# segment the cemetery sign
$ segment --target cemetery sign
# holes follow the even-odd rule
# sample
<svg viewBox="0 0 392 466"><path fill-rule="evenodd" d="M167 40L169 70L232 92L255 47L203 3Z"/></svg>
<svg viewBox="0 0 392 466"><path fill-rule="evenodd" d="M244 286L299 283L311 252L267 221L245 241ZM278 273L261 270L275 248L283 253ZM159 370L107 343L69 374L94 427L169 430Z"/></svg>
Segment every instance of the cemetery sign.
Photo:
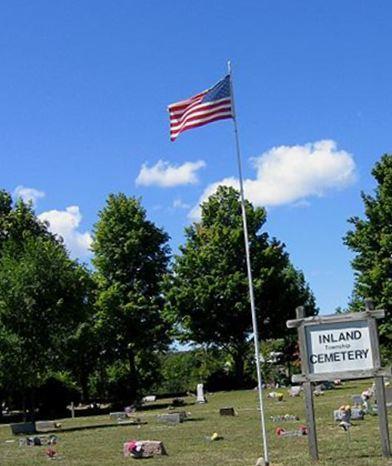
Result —
<svg viewBox="0 0 392 466"><path fill-rule="evenodd" d="M363 312L328 316L315 316L287 321L288 328L298 328L302 373L293 376L293 382L318 381L341 379L354 379L379 376L387 376L389 372L381 368L377 328L375 319L384 317L384 310L371 310Z"/></svg>
<svg viewBox="0 0 392 466"><path fill-rule="evenodd" d="M305 396L306 419L309 433L308 438L310 454L313 460L318 460L318 450L314 406L312 382L342 379L356 379L374 377L375 382L381 440L383 455L389 457L391 453L389 438L389 431L385 397L384 377L392 375L390 369L381 368L378 334L376 320L385 317L385 310L375 310L371 301L366 300L366 310L362 312L342 314L327 316L317 316L305 317L304 308L297 308L297 319L287 321L287 328L297 328L301 362L301 374L294 374L291 381L302 383Z"/></svg>
<svg viewBox="0 0 392 466"><path fill-rule="evenodd" d="M371 370L375 369L368 321L364 320L349 322L341 322L322 324L308 325L305 329L309 371L310 374L321 374L337 372Z"/></svg>

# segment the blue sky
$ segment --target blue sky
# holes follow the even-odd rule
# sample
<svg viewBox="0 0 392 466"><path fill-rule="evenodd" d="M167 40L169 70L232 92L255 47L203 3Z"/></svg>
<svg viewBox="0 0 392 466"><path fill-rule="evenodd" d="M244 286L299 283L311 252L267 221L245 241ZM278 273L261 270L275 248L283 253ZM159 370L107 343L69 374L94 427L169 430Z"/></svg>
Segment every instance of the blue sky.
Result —
<svg viewBox="0 0 392 466"><path fill-rule="evenodd" d="M285 243L295 266L303 270L323 313L331 312L338 306L346 306L352 287L351 255L342 242L350 216L364 214L360 191L371 192L375 186L369 171L384 152L391 152L392 103L391 78L392 73L390 28L392 9L390 1L263 1L100 1L6 1L0 6L0 186L18 195L35 199L37 213L51 222L51 229L63 235L74 256L88 262L86 251L93 226L109 192L122 192L141 197L150 218L169 232L174 251L183 240L183 229L197 214L196 205L220 180L235 184L237 175L232 124L229 119L181 134L176 143L169 142L167 105L205 89L225 75L227 58L232 60L247 196L258 205L267 204L268 214L267 230Z"/></svg>

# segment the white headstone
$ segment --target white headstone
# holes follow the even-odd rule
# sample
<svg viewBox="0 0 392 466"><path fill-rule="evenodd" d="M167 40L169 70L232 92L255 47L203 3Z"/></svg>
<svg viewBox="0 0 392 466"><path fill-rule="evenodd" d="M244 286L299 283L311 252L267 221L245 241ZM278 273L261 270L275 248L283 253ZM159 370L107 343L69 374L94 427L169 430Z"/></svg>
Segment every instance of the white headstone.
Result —
<svg viewBox="0 0 392 466"><path fill-rule="evenodd" d="M203 384L198 384L197 387L197 402L200 403L205 403L206 401L204 394L204 389Z"/></svg>

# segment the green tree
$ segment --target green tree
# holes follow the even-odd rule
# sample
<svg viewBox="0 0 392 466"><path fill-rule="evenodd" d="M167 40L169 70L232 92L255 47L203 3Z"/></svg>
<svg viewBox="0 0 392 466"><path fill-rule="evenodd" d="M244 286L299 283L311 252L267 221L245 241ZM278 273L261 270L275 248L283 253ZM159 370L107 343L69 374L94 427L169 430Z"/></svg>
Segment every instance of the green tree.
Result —
<svg viewBox="0 0 392 466"><path fill-rule="evenodd" d="M100 344L98 335L95 328L93 318L87 315L86 320L81 322L70 336L67 347L65 362L65 366L70 373L80 389L82 402L87 402L90 394L89 387L90 376L95 370L97 366L100 354Z"/></svg>
<svg viewBox="0 0 392 466"><path fill-rule="evenodd" d="M22 248L24 243L24 238L37 237L50 239L54 239L53 235L49 232L45 223L40 221L35 215L30 204L25 203L20 199L13 205L11 194L4 190L0 190L0 254L5 244L10 241L13 241L15 247Z"/></svg>
<svg viewBox="0 0 392 466"><path fill-rule="evenodd" d="M243 231L239 193L232 188L219 187L216 193L203 203L201 220L186 229L186 244L180 247L181 254L175 257L172 276L167 284L168 314L176 324L183 340L223 348L232 356L237 383L243 381L244 359L252 329L250 312ZM305 282L303 274L292 267L283 244L261 231L266 219L265 209L255 208L247 201L246 206L253 273L256 309L261 339L280 337L287 334L285 323L286 319L295 316L295 308L300 305L305 306L308 315L314 314L316 310L313 296Z"/></svg>
<svg viewBox="0 0 392 466"><path fill-rule="evenodd" d="M0 194L0 384L5 392L19 395L23 398L32 395L51 373L62 370L69 345L69 339L76 327L88 315L89 303L90 276L86 269L75 262L70 260L61 240L56 238L48 231L47 226L36 217L31 205L20 200L13 204L10 194L1 189Z"/></svg>
<svg viewBox="0 0 392 466"><path fill-rule="evenodd" d="M146 212L137 199L120 194L116 195L111 194L94 229L94 239L92 248L94 252L93 262L96 268L99 289L97 303L98 307L97 327L105 344L104 357L109 361L126 361L128 366L128 396L135 398L142 387L144 368L150 367L156 352L165 348L169 341L167 325L162 317L163 300L161 282L166 273L169 258L168 235L146 218Z"/></svg>
<svg viewBox="0 0 392 466"><path fill-rule="evenodd" d="M23 243L10 240L4 244L0 257L0 349L1 385L12 392L18 393L25 399L29 396L30 408L34 407L34 391L43 383L50 372L62 369L69 336L83 317L86 300L85 285L88 275L82 267L69 259L63 245L50 238L24 236Z"/></svg>
<svg viewBox="0 0 392 466"><path fill-rule="evenodd" d="M365 306L364 301L367 298L373 299L375 306L386 309L386 319L380 327L381 341L392 353L392 155L386 153L375 166L372 173L377 183L374 195L361 194L365 209L365 219L356 216L348 219L354 228L347 233L344 239L345 244L356 254L351 265L355 271L355 283L350 308L355 311L363 310Z"/></svg>

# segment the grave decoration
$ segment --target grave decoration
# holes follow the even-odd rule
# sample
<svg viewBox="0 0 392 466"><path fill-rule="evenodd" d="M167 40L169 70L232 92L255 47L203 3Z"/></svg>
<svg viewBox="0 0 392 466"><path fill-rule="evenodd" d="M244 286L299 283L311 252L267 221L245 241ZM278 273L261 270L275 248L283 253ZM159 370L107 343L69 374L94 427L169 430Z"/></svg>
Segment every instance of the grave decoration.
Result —
<svg viewBox="0 0 392 466"><path fill-rule="evenodd" d="M343 405L345 406L341 406L338 410L334 410L334 419L335 421L339 421L350 422L350 420L363 420L364 418L365 413L362 408L354 407L356 406L350 407L350 405Z"/></svg>
<svg viewBox="0 0 392 466"><path fill-rule="evenodd" d="M46 451L46 456L47 454L48 459L54 459L56 457L57 453L54 449L50 448L49 447Z"/></svg>
<svg viewBox="0 0 392 466"><path fill-rule="evenodd" d="M135 405L132 405L124 407L124 411L128 416L136 412L136 407Z"/></svg>
<svg viewBox="0 0 392 466"><path fill-rule="evenodd" d="M273 422L292 421L299 421L299 417L294 415L286 414L285 415L281 415L273 416L270 417L272 421Z"/></svg>
<svg viewBox="0 0 392 466"><path fill-rule="evenodd" d="M362 379L374 376L376 393L382 451L384 456L389 458L391 454L384 382L384 377L391 377L391 368L382 368L376 319L385 318L385 310L375 310L371 300L365 300L366 307L365 311L338 315L305 317L305 312L303 306L296 309L297 319L286 321L287 328L297 328L299 340L301 367L301 374L295 374L292 378L292 383L302 383L305 397L306 418L309 431L308 439L310 455L314 461L319 459L315 418L312 382L322 382L327 389L325 381L342 380Z"/></svg>
<svg viewBox="0 0 392 466"><path fill-rule="evenodd" d="M271 392L267 395L267 398L273 399L280 402L281 401L283 401L284 394L281 392L273 392L275 391Z"/></svg>
<svg viewBox="0 0 392 466"><path fill-rule="evenodd" d="M55 435L35 435L37 436L32 436L24 438L20 438L19 441L19 446L36 446L49 445L53 445L57 444L59 438Z"/></svg>
<svg viewBox="0 0 392 466"><path fill-rule="evenodd" d="M220 435L216 432L214 432L211 436L207 436L204 438L208 441L212 441L210 442L216 441L223 440L223 436Z"/></svg>
<svg viewBox="0 0 392 466"><path fill-rule="evenodd" d="M313 392L315 396L319 396L324 395L323 385L317 385L314 390L314 392Z"/></svg>
<svg viewBox="0 0 392 466"><path fill-rule="evenodd" d="M158 441L152 440L131 440L123 444L123 453L124 457L143 458L150 458L156 455L166 455L167 453L162 441Z"/></svg>
<svg viewBox="0 0 392 466"><path fill-rule="evenodd" d="M308 435L308 430L306 426L302 425L301 425L295 430L287 431L283 428L278 426L275 430L276 435L279 437L299 437Z"/></svg>
<svg viewBox="0 0 392 466"><path fill-rule="evenodd" d="M300 395L302 388L299 384L298 386L292 386L288 391L290 397L295 397L300 396Z"/></svg>

